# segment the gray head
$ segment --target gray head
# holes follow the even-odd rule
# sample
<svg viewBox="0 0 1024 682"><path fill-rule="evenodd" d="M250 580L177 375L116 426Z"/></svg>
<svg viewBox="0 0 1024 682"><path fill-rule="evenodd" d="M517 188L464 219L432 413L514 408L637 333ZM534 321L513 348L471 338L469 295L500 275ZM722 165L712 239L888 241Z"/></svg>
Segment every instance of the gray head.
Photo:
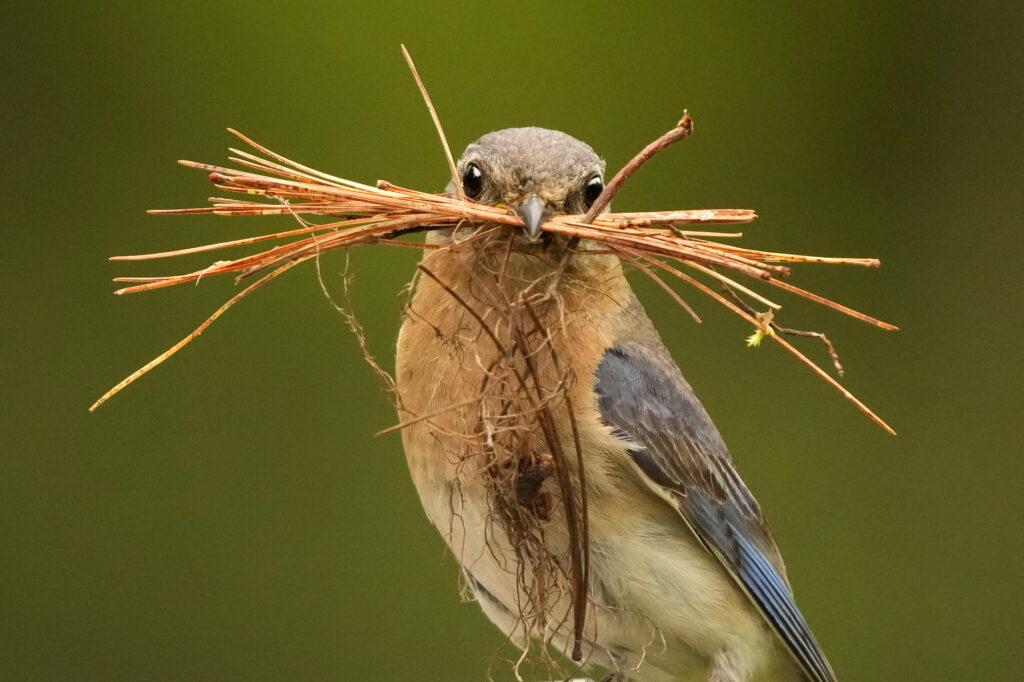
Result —
<svg viewBox="0 0 1024 682"><path fill-rule="evenodd" d="M505 129L487 134L468 146L457 164L458 177L468 198L491 205L505 205L519 213L526 224L528 236L534 240L540 233L541 223L551 215L561 213L584 213L604 189L603 176L605 165L590 146L562 132L535 127Z"/></svg>

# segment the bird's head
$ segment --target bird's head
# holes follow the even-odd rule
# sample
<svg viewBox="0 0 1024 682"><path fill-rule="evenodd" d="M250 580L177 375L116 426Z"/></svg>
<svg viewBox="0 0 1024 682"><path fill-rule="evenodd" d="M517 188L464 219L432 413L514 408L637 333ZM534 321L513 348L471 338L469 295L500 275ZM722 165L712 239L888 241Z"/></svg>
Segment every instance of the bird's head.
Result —
<svg viewBox="0 0 1024 682"><path fill-rule="evenodd" d="M535 127L505 129L487 134L468 146L457 164L458 179L467 198L494 206L505 206L517 212L525 223L525 242L536 242L540 239L542 223L551 216L562 213L585 213L604 189L603 174L605 165L590 146L562 132ZM456 188L449 185L449 192Z"/></svg>

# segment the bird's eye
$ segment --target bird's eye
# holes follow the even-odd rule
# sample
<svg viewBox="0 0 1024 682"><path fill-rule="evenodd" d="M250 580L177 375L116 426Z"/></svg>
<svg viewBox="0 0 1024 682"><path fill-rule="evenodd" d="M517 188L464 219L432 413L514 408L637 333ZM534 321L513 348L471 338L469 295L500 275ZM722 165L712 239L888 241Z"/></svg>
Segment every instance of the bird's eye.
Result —
<svg viewBox="0 0 1024 682"><path fill-rule="evenodd" d="M474 199L478 197L482 190L483 186L483 174L479 167L474 163L470 163L465 170L462 178L463 190L468 197Z"/></svg>
<svg viewBox="0 0 1024 682"><path fill-rule="evenodd" d="M583 192L585 207L590 208L599 196L604 191L604 185L602 179L599 177L595 176L588 181L585 186Z"/></svg>

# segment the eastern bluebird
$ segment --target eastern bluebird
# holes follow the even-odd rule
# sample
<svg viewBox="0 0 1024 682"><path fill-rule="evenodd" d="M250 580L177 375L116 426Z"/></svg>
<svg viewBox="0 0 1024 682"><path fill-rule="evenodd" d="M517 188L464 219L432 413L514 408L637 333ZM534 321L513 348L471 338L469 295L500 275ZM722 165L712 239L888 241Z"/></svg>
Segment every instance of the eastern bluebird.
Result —
<svg viewBox="0 0 1024 682"><path fill-rule="evenodd" d="M431 234L398 340L396 377L406 456L422 505L461 565L468 586L488 617L522 648L537 640L566 654L573 644L572 601L565 506L553 469L550 434L559 440L574 481L584 474L589 526L589 597L582 637L585 660L608 671L609 680L747 682L753 680L835 681L833 671L795 603L778 548L754 498L738 474L720 434L671 357L626 280L619 257L595 243L573 241L540 229L549 215L584 213L602 191L604 164L589 146L559 131L521 127L490 133L467 147L456 169L466 197L519 212L525 227L468 225ZM537 415L545 406L554 422L546 433Z"/></svg>

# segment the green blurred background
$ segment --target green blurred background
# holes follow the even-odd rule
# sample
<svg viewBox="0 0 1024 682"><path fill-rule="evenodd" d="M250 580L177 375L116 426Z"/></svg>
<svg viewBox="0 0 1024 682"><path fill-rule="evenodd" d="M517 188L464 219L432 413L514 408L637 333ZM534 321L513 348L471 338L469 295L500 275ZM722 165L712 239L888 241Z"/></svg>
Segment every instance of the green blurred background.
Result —
<svg viewBox="0 0 1024 682"><path fill-rule="evenodd" d="M1021 296L1015 275L1022 248L1022 12L1020 4L855 3L810 4L392 3L71 3L4 9L0 87L3 406L0 439L0 678L54 680L313 679L483 681L502 640L473 604L459 603L455 564L422 513L408 478L398 436L373 437L397 419L344 322L321 295L313 267L298 268L235 308L192 346L92 415L85 410L105 389L183 336L235 290L226 280L126 297L112 297L112 276L201 268L208 259L139 267L107 262L107 256L182 247L290 225L288 218L150 217L145 208L203 205L212 188L202 173L178 167L175 159L225 161L229 124L298 161L354 179L440 190L448 174L431 124L398 49L409 45L457 151L484 132L517 124L559 128L587 141L616 169L690 108L696 135L652 162L622 191L617 209L750 207L761 214L743 242L758 248L882 258L881 271L804 266L791 280L898 324L902 331L889 334L788 297L783 322L828 330L848 367L847 385L896 427L898 438L884 433L778 348L745 349L743 323L696 292L682 292L706 319L698 327L642 275L635 284L684 371L715 418L777 533L804 611L843 680L1020 680L1022 583ZM413 270L417 251L379 247L352 252L353 304L374 349L390 366L399 320L399 291ZM326 283L340 293L344 254L324 259Z"/></svg>

